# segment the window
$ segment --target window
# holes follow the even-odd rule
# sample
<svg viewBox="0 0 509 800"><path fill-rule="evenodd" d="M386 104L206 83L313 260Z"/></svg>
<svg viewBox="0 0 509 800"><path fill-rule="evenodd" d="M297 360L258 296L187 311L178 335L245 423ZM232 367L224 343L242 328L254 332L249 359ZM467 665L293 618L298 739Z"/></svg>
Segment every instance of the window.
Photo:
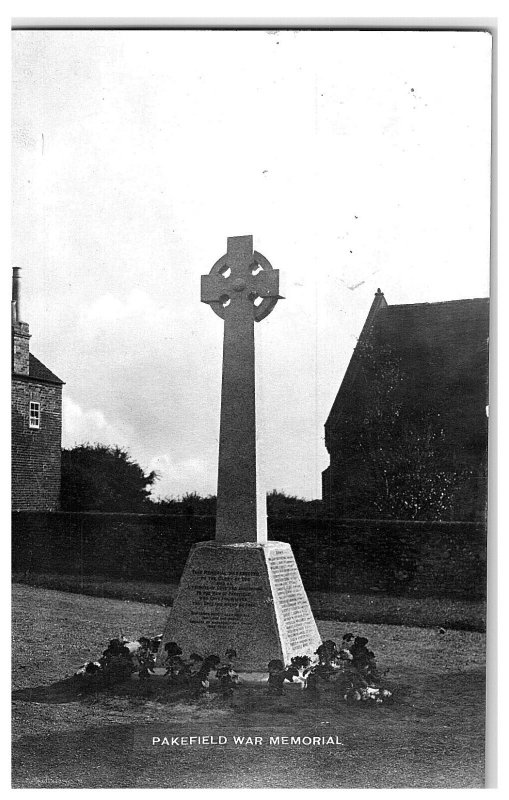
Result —
<svg viewBox="0 0 509 800"><path fill-rule="evenodd" d="M40 428L40 403L38 402L30 401L30 405L29 428Z"/></svg>

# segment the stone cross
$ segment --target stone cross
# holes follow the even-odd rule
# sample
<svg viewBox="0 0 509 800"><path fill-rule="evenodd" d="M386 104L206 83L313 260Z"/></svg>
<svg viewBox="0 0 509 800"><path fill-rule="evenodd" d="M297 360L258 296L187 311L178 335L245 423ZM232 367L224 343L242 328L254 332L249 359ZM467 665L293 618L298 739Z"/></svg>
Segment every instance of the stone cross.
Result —
<svg viewBox="0 0 509 800"><path fill-rule="evenodd" d="M255 392L254 322L264 319L274 308L279 298L279 274L262 255L253 250L253 236L241 236L227 238L227 253L216 262L209 273L201 277L201 301L210 305L213 311L224 320L223 361L216 520L216 541L228 544L256 542L264 544L267 540L266 503L265 494L257 479Z"/></svg>
<svg viewBox="0 0 509 800"><path fill-rule="evenodd" d="M227 253L214 264L210 273L202 277L201 297L224 322L224 338L216 529L216 540L199 542L191 549L163 635L158 664L164 666L166 643L177 642L186 659L194 652L224 653L233 647L237 653L236 668L242 673L266 673L268 661L279 659L287 666L294 656L315 653L321 641L291 547L287 542L267 541L266 498L257 476L255 395L254 322L262 319L273 310L279 298L279 276L267 260L253 249L252 236L227 238Z"/></svg>

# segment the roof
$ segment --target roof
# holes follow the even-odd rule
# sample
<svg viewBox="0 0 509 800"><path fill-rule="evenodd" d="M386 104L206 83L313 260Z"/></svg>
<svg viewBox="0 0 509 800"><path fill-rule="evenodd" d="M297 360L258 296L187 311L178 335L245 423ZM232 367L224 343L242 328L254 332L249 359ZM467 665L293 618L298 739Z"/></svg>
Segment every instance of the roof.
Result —
<svg viewBox="0 0 509 800"><path fill-rule="evenodd" d="M29 378L38 381L63 385L64 382L59 378L31 353L29 353Z"/></svg>
<svg viewBox="0 0 509 800"><path fill-rule="evenodd" d="M427 379L437 376L448 383L469 381L469 375L473 370L478 381L481 372L487 380L487 342L489 334L489 299L481 299L389 306L378 313L374 328L374 335L379 342L390 346L401 360L403 369L407 368Z"/></svg>
<svg viewBox="0 0 509 800"><path fill-rule="evenodd" d="M483 298L389 306L381 302L378 292L368 318L370 324L364 326L359 342L366 341L367 335L372 336L375 345L386 345L397 356L401 370L411 378L411 383L408 387L409 395L415 398L422 394L430 399L435 394L455 395L459 402L468 402L468 398L487 398L488 370L489 298ZM354 387L357 371L357 359L355 350L325 425L334 425L343 404L351 394Z"/></svg>

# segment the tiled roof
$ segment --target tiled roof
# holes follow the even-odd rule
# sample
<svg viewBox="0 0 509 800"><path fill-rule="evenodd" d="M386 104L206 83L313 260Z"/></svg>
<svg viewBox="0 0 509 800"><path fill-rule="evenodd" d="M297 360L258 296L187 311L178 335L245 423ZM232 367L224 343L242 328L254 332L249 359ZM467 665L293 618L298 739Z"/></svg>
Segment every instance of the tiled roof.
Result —
<svg viewBox="0 0 509 800"><path fill-rule="evenodd" d="M447 396L453 404L465 404L474 399L480 403L483 397L487 403L489 315L489 299L485 298L377 307L371 329L374 343L387 346L398 360L401 370L409 376L408 394L415 402L420 395L430 399L435 395ZM344 402L351 398L355 389L357 357L355 350L326 424L332 425Z"/></svg>
<svg viewBox="0 0 509 800"><path fill-rule="evenodd" d="M29 357L29 378L39 381L58 384L62 384L65 383L52 372L30 352Z"/></svg>
<svg viewBox="0 0 509 800"><path fill-rule="evenodd" d="M382 343L388 344L401 360L401 366L426 381L440 381L442 385L466 385L473 379L479 384L487 381L489 321L489 299L481 299L389 306L378 312L374 328L375 338Z"/></svg>

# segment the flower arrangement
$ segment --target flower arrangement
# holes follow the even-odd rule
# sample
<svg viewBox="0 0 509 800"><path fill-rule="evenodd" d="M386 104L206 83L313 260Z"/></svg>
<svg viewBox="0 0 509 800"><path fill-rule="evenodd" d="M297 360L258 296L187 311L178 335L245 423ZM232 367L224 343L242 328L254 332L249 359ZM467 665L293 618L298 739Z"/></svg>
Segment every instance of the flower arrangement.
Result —
<svg viewBox="0 0 509 800"><path fill-rule="evenodd" d="M381 686L382 677L378 669L374 652L367 647L369 639L346 632L339 646L332 640L325 640L312 655L305 654L292 657L288 665L279 659L273 659L267 663L268 676L267 689L271 695L282 696L285 683L298 684L301 689L316 695L323 684L335 684L340 697L347 703L362 701L380 704L391 700L393 692ZM188 690L195 699L209 694L211 680L216 679L220 696L224 699L231 698L239 683L239 678L235 666L237 654L233 648L228 648L223 659L215 654L203 656L196 652L192 653L187 661L182 657L183 651L175 641L164 644L163 655L164 676L170 685ZM141 636L137 641L129 642L121 634L119 638L110 640L109 645L98 660L87 662L74 674L90 684L107 686L124 681L134 673L138 673L140 680L145 680L155 673L156 656L160 647L162 636L151 637Z"/></svg>
<svg viewBox="0 0 509 800"><path fill-rule="evenodd" d="M167 655L164 663L167 668L164 676L169 678L170 683L189 688L194 697L209 694L210 680L215 677L218 681L220 693L224 698L231 697L238 681L238 676L234 668L233 662L237 655L235 650L231 648L227 649L225 654L226 658L224 662L214 653L204 657L197 653L191 653L188 663L181 658L182 650L174 641L164 645Z"/></svg>
<svg viewBox="0 0 509 800"><path fill-rule="evenodd" d="M162 634L154 637L141 636L137 641L128 641L121 632L118 638L111 639L107 647L100 658L96 661L89 661L84 664L76 671L75 676L85 680L89 685L108 686L123 682L137 671L140 678L144 679L150 676L154 671L156 655L162 638Z"/></svg>
<svg viewBox="0 0 509 800"><path fill-rule="evenodd" d="M375 654L366 647L369 639L346 632L339 647L333 640L325 640L317 649L312 657L305 655L293 657L289 665L285 666L282 661L275 659L268 663L268 691L272 694L282 695L284 682L297 683L304 690L317 694L321 683L336 684L341 697L345 702L370 701L379 704L392 699L392 692L380 686L381 677L376 664Z"/></svg>
<svg viewBox="0 0 509 800"><path fill-rule="evenodd" d="M284 663L278 659L273 659L268 664L268 670L269 674L268 679L268 689L271 694L282 695L283 691L283 685L287 677L287 672Z"/></svg>

